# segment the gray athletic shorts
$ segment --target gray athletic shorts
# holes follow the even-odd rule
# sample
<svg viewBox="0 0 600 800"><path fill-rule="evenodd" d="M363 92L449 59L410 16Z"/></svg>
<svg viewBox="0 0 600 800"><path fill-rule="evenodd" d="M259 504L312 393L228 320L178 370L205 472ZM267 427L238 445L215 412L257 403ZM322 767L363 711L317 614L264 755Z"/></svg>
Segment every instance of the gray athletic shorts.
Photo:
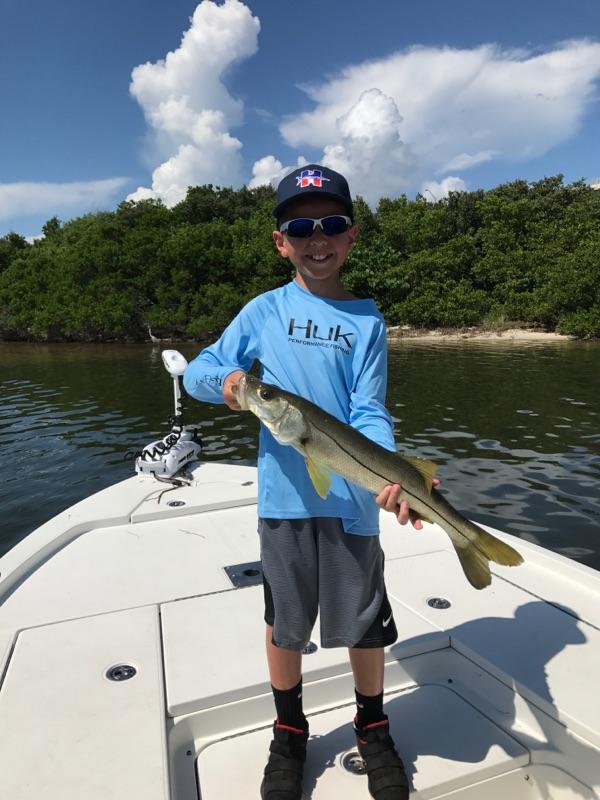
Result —
<svg viewBox="0 0 600 800"><path fill-rule="evenodd" d="M344 533L340 519L325 517L287 520L259 519L259 529L265 600L265 622L273 627L273 644L286 649L301 650L307 645L319 610L321 646L329 648L342 646L367 648L382 647L397 641L397 633L385 587L383 571L384 555L377 535L366 536Z"/></svg>

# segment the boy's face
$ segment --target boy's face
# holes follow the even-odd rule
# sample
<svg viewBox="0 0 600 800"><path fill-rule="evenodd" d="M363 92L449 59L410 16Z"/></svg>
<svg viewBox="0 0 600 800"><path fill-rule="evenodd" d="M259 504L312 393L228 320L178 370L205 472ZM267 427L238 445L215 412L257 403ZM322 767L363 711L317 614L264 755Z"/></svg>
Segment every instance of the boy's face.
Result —
<svg viewBox="0 0 600 800"><path fill-rule="evenodd" d="M330 283L338 281L340 270L357 236L357 227L353 224L346 232L332 236L326 236L320 227L315 228L311 236L307 238L296 238L277 230L273 232L273 238L280 255L291 260L302 283L309 288L316 282ZM344 206L333 198L310 196L293 200L285 209L279 224L297 218L320 218L335 214L348 215Z"/></svg>

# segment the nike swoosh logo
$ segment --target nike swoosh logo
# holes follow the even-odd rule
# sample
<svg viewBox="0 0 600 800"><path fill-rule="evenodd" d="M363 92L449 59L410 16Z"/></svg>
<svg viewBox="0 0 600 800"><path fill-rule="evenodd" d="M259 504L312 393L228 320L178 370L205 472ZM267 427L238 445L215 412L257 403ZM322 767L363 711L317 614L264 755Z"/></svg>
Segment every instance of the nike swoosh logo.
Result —
<svg viewBox="0 0 600 800"><path fill-rule="evenodd" d="M383 620L382 624L384 628L387 627L392 618L393 614L391 612L388 618Z"/></svg>
<svg viewBox="0 0 600 800"><path fill-rule="evenodd" d="M358 708L363 709L364 709L364 704L362 704L359 702L357 702L357 704Z"/></svg>

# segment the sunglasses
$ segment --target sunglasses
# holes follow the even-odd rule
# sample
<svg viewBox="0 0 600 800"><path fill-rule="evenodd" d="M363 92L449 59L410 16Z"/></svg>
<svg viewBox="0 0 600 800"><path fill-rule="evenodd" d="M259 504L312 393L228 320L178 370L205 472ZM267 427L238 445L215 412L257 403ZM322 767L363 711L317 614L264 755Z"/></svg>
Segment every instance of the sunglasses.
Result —
<svg viewBox="0 0 600 800"><path fill-rule="evenodd" d="M332 215L321 218L298 218L286 221L280 227L280 232L287 232L288 236L295 238L306 238L310 237L318 225L326 236L331 236L338 235L347 231L352 224L351 218L343 215Z"/></svg>

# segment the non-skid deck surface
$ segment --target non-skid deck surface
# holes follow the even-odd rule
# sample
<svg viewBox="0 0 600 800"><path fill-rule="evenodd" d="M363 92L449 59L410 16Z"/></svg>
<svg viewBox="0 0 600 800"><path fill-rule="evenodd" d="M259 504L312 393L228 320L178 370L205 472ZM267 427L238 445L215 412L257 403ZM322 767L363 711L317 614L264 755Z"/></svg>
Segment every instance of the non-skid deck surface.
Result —
<svg viewBox="0 0 600 800"><path fill-rule="evenodd" d="M162 670L157 608L148 607L62 623L29 630L19 635L0 693L0 719L2 723L0 742L0 797L4 800L85 800L167 800L169 796ZM121 682L108 681L105 673L109 668L123 663L134 666L138 672L132 679Z"/></svg>
<svg viewBox="0 0 600 800"><path fill-rule="evenodd" d="M466 584L454 553L421 554L414 558L393 560L385 564L389 595L447 633L454 649L481 666L543 711L595 745L600 747L600 695L597 690L597 671L591 665L598 662L600 651L600 631L572 615L569 610L542 600L520 588L497 578L488 589L477 591ZM430 608L425 599L439 592L451 601L450 609L440 611ZM588 662L591 669L581 669Z"/></svg>

